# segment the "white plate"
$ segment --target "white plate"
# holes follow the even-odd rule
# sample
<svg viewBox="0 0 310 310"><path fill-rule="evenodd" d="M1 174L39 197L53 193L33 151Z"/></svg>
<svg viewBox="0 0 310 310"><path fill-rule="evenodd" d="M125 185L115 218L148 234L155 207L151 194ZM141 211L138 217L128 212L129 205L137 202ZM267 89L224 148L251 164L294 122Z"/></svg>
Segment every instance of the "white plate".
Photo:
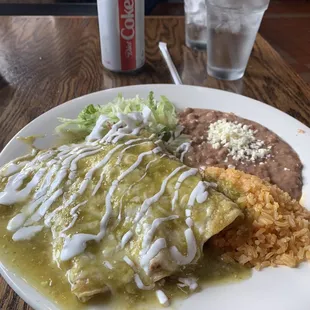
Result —
<svg viewBox="0 0 310 310"><path fill-rule="evenodd" d="M295 119L276 109L249 98L227 92L207 88L188 86L162 85L141 85L112 89L90 94L73 100L55 108L38 117L19 132L16 136L26 136L38 134L47 134L46 138L39 140L38 147L48 147L52 145L54 140L53 133L55 128L58 124L57 117L63 117L72 118L76 117L83 107L89 104L103 104L109 102L121 92L125 97L132 97L138 94L143 97L147 96L150 91L154 91L156 96L165 95L181 110L187 107L212 109L234 113L240 116L257 122L272 130L292 146L299 155L304 165L303 175L304 179L303 193L309 193L310 170L308 164L310 157L309 139L310 135L310 129ZM179 302L172 308L181 310L190 309L230 310L234 309L243 310L249 309L254 310L309 310L310 304L309 284L310 280L310 264L304 264L298 268L268 268L260 272L254 272L251 278L242 282L224 285L214 286L192 296L184 301ZM54 310L58 309L53 303L33 289L22 279L0 264L0 272L14 290L28 303L37 310L49 309ZM24 154L27 150L24 144L13 138L4 149L0 155L0 166L16 157ZM310 200L309 196L303 196L303 204L310 210Z"/></svg>

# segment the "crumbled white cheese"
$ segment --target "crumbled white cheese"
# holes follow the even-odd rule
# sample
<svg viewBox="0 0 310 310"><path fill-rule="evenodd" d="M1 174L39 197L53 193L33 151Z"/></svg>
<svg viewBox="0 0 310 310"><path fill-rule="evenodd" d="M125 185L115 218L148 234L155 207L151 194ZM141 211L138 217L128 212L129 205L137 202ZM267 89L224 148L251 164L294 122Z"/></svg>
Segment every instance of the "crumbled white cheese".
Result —
<svg viewBox="0 0 310 310"><path fill-rule="evenodd" d="M256 139L255 136L256 131L250 129L250 126L235 122L230 122L225 119L221 119L209 125L208 135L207 139L214 149L217 149L221 147L226 147L228 150L228 156L230 156L235 160L242 160L253 161L253 162L257 159L262 159L266 157L270 152L271 146L266 147L263 141Z"/></svg>

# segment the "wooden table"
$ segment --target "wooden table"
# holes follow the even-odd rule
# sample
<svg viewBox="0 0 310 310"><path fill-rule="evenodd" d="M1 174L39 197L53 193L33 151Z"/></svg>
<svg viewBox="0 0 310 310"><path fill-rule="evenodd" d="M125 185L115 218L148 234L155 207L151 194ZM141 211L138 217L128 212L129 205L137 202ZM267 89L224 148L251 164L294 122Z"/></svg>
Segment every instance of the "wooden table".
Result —
<svg viewBox="0 0 310 310"><path fill-rule="evenodd" d="M94 91L127 85L154 83L172 83L169 72L158 50L158 41L167 41L171 55L185 84L198 85L227 90L260 100L289 114L310 126L310 87L293 71L264 39L258 35L245 76L241 81L225 82L208 77L205 70L206 64L206 53L190 50L184 44L184 19L180 17L154 17L146 18L146 54L147 62L143 70L135 75L117 74L105 70L101 65L97 18L89 17L1 17L0 22L0 150L25 125L44 112L66 101ZM30 309L10 288L0 276L0 310Z"/></svg>

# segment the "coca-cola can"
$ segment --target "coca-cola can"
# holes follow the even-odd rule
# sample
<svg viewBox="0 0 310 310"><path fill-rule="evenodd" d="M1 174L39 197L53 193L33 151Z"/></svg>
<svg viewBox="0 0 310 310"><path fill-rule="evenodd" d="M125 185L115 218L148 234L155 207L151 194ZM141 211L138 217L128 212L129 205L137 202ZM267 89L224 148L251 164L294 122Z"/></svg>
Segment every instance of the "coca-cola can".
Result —
<svg viewBox="0 0 310 310"><path fill-rule="evenodd" d="M121 72L128 72L137 70L143 66L145 61L144 19L144 0L97 0L100 39L102 62L105 68L112 71Z"/></svg>

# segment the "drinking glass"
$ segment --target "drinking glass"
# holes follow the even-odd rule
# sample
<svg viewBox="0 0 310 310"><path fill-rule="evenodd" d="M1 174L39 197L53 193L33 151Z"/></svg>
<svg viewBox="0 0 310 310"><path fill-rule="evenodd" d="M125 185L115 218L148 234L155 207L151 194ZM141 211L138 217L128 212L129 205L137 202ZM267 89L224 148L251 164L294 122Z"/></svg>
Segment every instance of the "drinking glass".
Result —
<svg viewBox="0 0 310 310"><path fill-rule="evenodd" d="M209 75L218 79L229 80L236 80L243 77L255 40L263 15L269 4L269 0L206 0L207 10L207 44L208 48L207 63L207 70Z"/></svg>
<svg viewBox="0 0 310 310"><path fill-rule="evenodd" d="M207 22L206 5L205 0L184 0L185 16L185 29L186 45L191 48L202 50L206 50L207 38Z"/></svg>

